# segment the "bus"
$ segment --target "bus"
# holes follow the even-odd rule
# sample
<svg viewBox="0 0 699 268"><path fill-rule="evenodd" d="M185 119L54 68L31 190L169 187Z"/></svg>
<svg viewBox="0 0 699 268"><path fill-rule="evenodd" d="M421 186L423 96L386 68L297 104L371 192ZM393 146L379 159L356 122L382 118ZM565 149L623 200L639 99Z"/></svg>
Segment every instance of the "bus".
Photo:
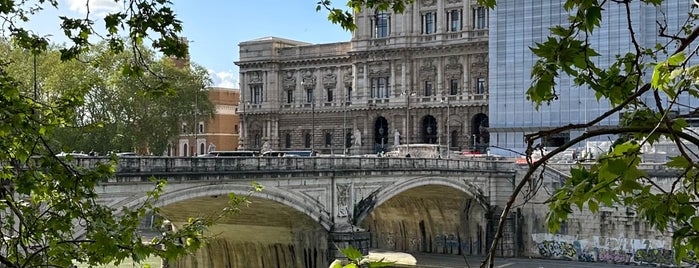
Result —
<svg viewBox="0 0 699 268"><path fill-rule="evenodd" d="M265 152L260 156L265 157L306 157L317 156L318 154L317 152L308 150L309 151L269 151Z"/></svg>
<svg viewBox="0 0 699 268"><path fill-rule="evenodd" d="M256 151L212 151L207 154L202 156L205 157L254 157L259 155L260 154Z"/></svg>

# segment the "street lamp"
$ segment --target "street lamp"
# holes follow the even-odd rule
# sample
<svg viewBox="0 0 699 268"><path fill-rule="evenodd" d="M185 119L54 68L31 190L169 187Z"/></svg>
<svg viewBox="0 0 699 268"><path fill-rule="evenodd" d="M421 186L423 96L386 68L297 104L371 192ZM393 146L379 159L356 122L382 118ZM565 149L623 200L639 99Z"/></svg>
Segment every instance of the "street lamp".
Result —
<svg viewBox="0 0 699 268"><path fill-rule="evenodd" d="M409 152L410 146L410 115L409 111L410 103L410 96L414 95L415 94L411 91L404 91L403 94L406 95L406 124L405 128L406 142L406 153L410 155L410 150Z"/></svg>
<svg viewBox="0 0 699 268"><path fill-rule="evenodd" d="M448 95L446 98L447 109L446 128L447 149L447 158L449 158L451 143L451 139L450 141L451 136L450 129L450 100ZM444 98L443 97L442 102L444 102Z"/></svg>
<svg viewBox="0 0 699 268"><path fill-rule="evenodd" d="M246 107L249 103L241 101L240 100L239 105L242 104L243 108L242 119L242 123L240 129L240 133L239 137L243 137L239 141L239 148L244 150L246 148L245 144L247 137L247 132L246 134L247 129L246 124ZM241 142L242 139L242 145Z"/></svg>
<svg viewBox="0 0 699 268"><path fill-rule="evenodd" d="M315 141L314 143L315 135L315 114L314 110L315 104L315 98L314 93L315 92L311 91L311 99L312 117L312 127L311 146L311 152L313 153L314 149Z"/></svg>

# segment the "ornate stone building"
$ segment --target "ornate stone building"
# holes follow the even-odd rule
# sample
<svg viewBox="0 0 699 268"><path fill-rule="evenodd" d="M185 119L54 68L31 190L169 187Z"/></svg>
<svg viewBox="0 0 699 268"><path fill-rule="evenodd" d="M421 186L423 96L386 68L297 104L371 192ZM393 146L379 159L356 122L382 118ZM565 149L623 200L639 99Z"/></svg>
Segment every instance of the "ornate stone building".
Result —
<svg viewBox="0 0 699 268"><path fill-rule="evenodd" d="M370 9L354 15L358 26L350 42L315 45L281 38L269 37L240 43L240 60L236 63L240 68L241 104L239 110L242 126L240 149L259 149L267 141L273 149L311 149L324 153L366 154L387 151L393 144L422 143L448 145L451 150L484 150L488 143L488 89L488 11L477 5L475 0L418 0L406 8L405 13L378 12Z"/></svg>

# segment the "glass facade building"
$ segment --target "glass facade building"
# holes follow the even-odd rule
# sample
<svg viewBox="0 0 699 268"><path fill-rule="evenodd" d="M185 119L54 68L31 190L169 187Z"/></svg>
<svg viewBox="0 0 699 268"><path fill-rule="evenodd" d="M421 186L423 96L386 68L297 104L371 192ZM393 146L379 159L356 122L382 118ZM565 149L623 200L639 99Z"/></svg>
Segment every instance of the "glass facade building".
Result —
<svg viewBox="0 0 699 268"><path fill-rule="evenodd" d="M532 81L530 77L531 69L537 59L530 49L538 42L544 42L549 35L549 28L555 25L567 25L569 14L563 10L564 0L523 0L521 1L499 1L496 9L491 11L489 25L489 80L490 152L499 155L514 155L518 152L523 152L526 147L523 135L544 129L589 121L611 108L605 100L597 100L592 90L574 86L572 77L563 76L558 79L556 89L560 99L548 104L543 104L537 112L534 104L527 99L525 94ZM663 6L657 8L637 1L631 1L631 19L637 39L643 46L654 47L656 43L669 41L658 39L658 22L667 21L668 31L674 33L687 19L691 1L679 0L666 0ZM625 6L608 1L603 10L602 28L596 30L590 38L592 47L603 56L595 58L595 63L601 67L607 66L615 59L615 55L622 55L633 49L630 35L627 24ZM545 146L554 147L581 134L580 132L572 132L543 142ZM612 116L600 125L618 125L619 116ZM697 99L683 101L687 107L697 107Z"/></svg>

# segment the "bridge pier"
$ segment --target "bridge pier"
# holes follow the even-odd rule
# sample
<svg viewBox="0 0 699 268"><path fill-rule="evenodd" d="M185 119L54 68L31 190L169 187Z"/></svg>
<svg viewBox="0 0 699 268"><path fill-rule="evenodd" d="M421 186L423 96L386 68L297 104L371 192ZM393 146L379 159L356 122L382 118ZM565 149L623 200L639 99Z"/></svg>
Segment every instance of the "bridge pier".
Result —
<svg viewBox="0 0 699 268"><path fill-rule="evenodd" d="M371 235L368 231L360 230L361 231L345 232L330 232L328 238L329 245L328 246L328 250L329 260L341 259L346 259L346 258L339 249L349 248L349 245L363 253L361 255L368 255L371 244Z"/></svg>

